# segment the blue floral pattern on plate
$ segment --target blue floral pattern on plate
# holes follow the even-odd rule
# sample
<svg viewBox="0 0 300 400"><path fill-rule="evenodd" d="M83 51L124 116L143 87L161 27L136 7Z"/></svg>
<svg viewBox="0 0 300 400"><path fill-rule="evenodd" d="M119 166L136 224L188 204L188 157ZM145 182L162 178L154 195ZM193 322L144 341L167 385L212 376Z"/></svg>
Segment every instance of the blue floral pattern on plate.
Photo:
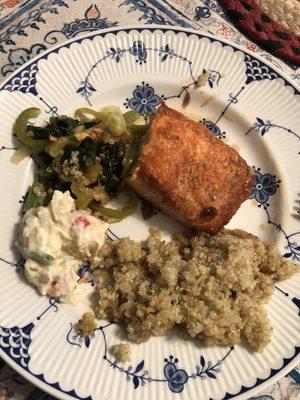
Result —
<svg viewBox="0 0 300 400"><path fill-rule="evenodd" d="M220 129L217 125L217 124L212 121L208 120L205 119L205 118L201 121L203 125L204 125L212 132L214 136L220 139L224 139L226 137L226 133L225 132L220 130Z"/></svg>
<svg viewBox="0 0 300 400"><path fill-rule="evenodd" d="M289 128L286 127L275 123L273 123L269 120L268 119L264 120L260 117L256 117L256 120L250 128L246 131L245 135L247 135L252 132L260 133L263 137L266 133L270 132L271 129L276 128L280 130L284 133L286 133L293 136L294 137L299 141L300 141L300 135L295 132Z"/></svg>
<svg viewBox="0 0 300 400"><path fill-rule="evenodd" d="M68 343L74 346L89 348L92 339L96 338L97 332L101 332L104 343L104 351L103 358L110 366L126 376L126 380L133 383L134 389L137 389L140 385L143 386L148 382L167 383L170 390L175 393L179 393L183 391L185 384L191 379L200 378L202 381L208 378L215 379L220 370L221 365L235 348L231 347L226 351L225 356L214 364L210 361L206 361L204 357L201 354L199 361L199 365L196 365L196 371L190 375L183 369L178 368L178 364L179 360L172 355L164 359L165 364L163 368L163 377L160 378L152 377L149 371L144 368L145 364L144 360L140 361L135 368L131 365L127 366L120 366L117 360L113 360L109 357L107 336L105 331L114 324L112 323L108 323L105 325L99 326L91 336L85 337L81 337L72 324L66 336L66 339Z"/></svg>
<svg viewBox="0 0 300 400"><path fill-rule="evenodd" d="M176 357L173 361L173 356L170 356L170 359L165 359L166 364L164 368L164 374L167 380L169 388L172 392L179 393L183 391L184 385L187 381L189 377L187 373L182 369L178 369L176 364L178 363L178 359Z"/></svg>
<svg viewBox="0 0 300 400"><path fill-rule="evenodd" d="M130 49L130 53L135 56L137 57L136 63L137 62L139 62L141 64L146 62L147 55L147 51L143 42L141 41L135 41Z"/></svg>
<svg viewBox="0 0 300 400"><path fill-rule="evenodd" d="M268 202L270 196L274 195L279 187L280 180L276 180L276 176L268 173L264 174L260 173L260 168L254 170L255 176L255 180L252 192L248 199L255 199L260 205L265 204Z"/></svg>
<svg viewBox="0 0 300 400"><path fill-rule="evenodd" d="M155 109L158 105L161 99L162 98L155 93L154 88L147 83L142 82L142 85L137 85L135 90L133 92L132 98L130 99L127 98L124 104L126 107L135 110L141 114L144 114L155 111Z"/></svg>

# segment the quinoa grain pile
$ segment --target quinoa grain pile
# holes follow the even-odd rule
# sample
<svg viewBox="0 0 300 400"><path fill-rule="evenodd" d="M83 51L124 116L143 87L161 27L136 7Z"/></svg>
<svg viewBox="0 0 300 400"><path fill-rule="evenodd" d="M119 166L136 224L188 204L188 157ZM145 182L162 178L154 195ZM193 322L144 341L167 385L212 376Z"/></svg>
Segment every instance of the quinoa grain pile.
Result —
<svg viewBox="0 0 300 400"><path fill-rule="evenodd" d="M167 243L161 239L158 231L152 229L147 240L142 244L125 238L104 244L100 264L94 269L94 275L99 284L98 292L99 300L95 312L97 318L125 323L127 339L139 343L147 341L152 335L156 336L165 335L174 325L179 325L192 337L196 337L208 344L232 346L240 342L242 335L256 351L261 351L270 341L272 329L263 306L270 298L276 282L290 277L297 272L297 267L282 257L278 250L273 246L265 243L257 237L240 230L223 230L213 237L207 234L189 235L178 234L171 242Z"/></svg>

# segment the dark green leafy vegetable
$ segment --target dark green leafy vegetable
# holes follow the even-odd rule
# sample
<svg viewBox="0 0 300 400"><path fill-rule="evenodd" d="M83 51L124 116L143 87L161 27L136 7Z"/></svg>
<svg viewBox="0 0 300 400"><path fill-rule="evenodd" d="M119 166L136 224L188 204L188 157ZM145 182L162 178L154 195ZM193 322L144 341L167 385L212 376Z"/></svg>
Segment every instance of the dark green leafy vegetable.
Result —
<svg viewBox="0 0 300 400"><path fill-rule="evenodd" d="M56 138L69 136L73 134L75 128L80 125L80 121L63 115L58 117L51 117L49 121L46 125L42 127L38 126L30 125L27 126L27 131L30 136L35 139L49 139L51 135L51 137L56 137Z"/></svg>
<svg viewBox="0 0 300 400"><path fill-rule="evenodd" d="M89 129L97 126L97 123L94 121L84 121L83 120L82 125L85 129Z"/></svg>
<svg viewBox="0 0 300 400"><path fill-rule="evenodd" d="M101 146L99 153L100 163L103 169L100 179L100 183L104 186L108 193L115 193L116 185L120 180L123 169L123 161L125 153L125 146L124 142L119 141L111 145L106 143Z"/></svg>
<svg viewBox="0 0 300 400"><path fill-rule="evenodd" d="M91 137L87 137L78 145L77 150L79 153L78 157L79 159L80 166L84 169L88 168L96 163L97 152L99 144L100 143L94 140Z"/></svg>

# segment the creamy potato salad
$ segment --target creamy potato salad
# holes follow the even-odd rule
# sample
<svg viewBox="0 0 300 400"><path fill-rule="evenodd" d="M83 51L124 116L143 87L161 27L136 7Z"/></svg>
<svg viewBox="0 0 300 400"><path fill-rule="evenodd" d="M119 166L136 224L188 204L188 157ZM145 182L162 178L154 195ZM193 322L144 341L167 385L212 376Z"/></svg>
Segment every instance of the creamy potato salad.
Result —
<svg viewBox="0 0 300 400"><path fill-rule="evenodd" d="M84 261L88 261L92 264L97 264L99 257L99 252L104 243L108 224L84 210L76 210L74 201L68 192L54 191L51 203L46 207L39 207L27 211L21 220L19 225L18 236L16 244L18 249L26 260L25 265L25 275L28 280L35 285L41 294L62 298L67 301L76 288L79 277L76 273L80 264Z"/></svg>

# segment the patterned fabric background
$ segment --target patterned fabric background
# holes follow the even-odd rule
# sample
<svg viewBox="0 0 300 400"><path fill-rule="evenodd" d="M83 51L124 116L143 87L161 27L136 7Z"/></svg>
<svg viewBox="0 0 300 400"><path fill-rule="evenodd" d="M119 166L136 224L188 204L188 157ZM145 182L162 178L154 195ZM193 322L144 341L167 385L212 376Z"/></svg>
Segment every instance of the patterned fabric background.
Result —
<svg viewBox="0 0 300 400"><path fill-rule="evenodd" d="M224 14L217 1L213 0L100 0L92 2L88 0L0 0L0 82L17 68L36 55L55 44L89 31L115 26L152 24L171 25L197 29L221 36L246 48L263 57L289 76L296 83L300 84L300 69L294 65L286 63L271 55L243 36L229 21ZM54 398L34 387L12 370L0 359L0 400L50 400ZM252 400L300 400L300 367L292 371L283 379L258 396L250 398Z"/></svg>

